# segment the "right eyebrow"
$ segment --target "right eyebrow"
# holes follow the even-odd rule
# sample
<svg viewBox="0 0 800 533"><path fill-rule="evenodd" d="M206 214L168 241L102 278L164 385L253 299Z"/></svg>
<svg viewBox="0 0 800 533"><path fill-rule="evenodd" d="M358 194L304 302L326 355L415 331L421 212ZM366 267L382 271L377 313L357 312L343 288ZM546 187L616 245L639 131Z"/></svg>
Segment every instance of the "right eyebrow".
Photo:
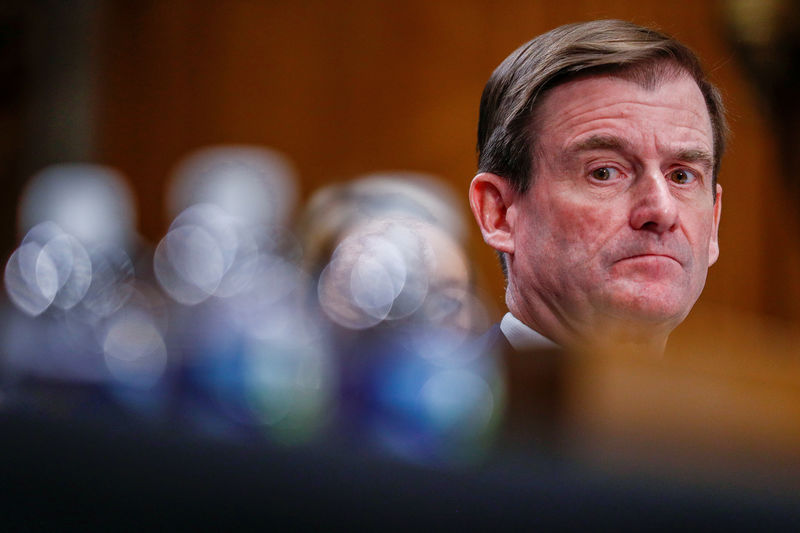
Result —
<svg viewBox="0 0 800 533"><path fill-rule="evenodd" d="M595 135L575 144L568 149L568 152L576 152L601 149L614 150L625 150L629 147L629 143L619 137L607 135Z"/></svg>
<svg viewBox="0 0 800 533"><path fill-rule="evenodd" d="M579 153L594 150L605 150L622 152L626 152L630 150L630 143L619 137L611 135L595 135L568 146L563 155L563 159L568 161L574 159Z"/></svg>

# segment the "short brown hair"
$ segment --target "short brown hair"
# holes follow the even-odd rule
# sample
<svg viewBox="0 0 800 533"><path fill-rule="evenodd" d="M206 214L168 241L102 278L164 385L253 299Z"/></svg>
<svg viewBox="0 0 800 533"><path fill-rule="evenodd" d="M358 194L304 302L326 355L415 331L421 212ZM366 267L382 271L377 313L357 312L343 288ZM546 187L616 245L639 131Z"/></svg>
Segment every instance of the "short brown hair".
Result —
<svg viewBox="0 0 800 533"><path fill-rule="evenodd" d="M561 26L529 41L510 54L494 71L486 85L481 98L477 145L479 171L494 173L507 179L518 192L525 192L530 187L535 129L532 123L538 99L547 90L578 76L606 73L620 75L650 86L665 75L685 71L695 80L705 100L711 120L714 146L713 194L727 133L723 104L718 90L709 82L697 56L687 47L676 40L657 31L621 20L599 20Z"/></svg>

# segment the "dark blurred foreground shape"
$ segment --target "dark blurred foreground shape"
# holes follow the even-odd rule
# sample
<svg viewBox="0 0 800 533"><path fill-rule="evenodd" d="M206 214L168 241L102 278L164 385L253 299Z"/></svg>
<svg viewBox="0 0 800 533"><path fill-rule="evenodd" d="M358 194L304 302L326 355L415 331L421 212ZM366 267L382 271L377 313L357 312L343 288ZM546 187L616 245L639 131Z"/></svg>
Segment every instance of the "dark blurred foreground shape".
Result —
<svg viewBox="0 0 800 533"><path fill-rule="evenodd" d="M277 525L303 528L462 527L631 528L795 530L800 525L798 409L800 390L775 376L759 382L689 365L646 361L625 356L599 358L551 353L512 361L509 369L543 386L534 395L528 387L517 396L511 381L508 417L493 450L477 463L462 465L409 462L384 453L341 431L329 430L308 443L290 447L266 439L217 437L190 430L178 420L157 422L134 416L95 390L55 386L27 387L28 403L0 414L0 465L3 525L10 530L49 530L75 526L90 530L113 529L210 527L261 528ZM93 395L92 410L79 417L44 409L73 398L72 408ZM635 378L638 387L617 387Z"/></svg>

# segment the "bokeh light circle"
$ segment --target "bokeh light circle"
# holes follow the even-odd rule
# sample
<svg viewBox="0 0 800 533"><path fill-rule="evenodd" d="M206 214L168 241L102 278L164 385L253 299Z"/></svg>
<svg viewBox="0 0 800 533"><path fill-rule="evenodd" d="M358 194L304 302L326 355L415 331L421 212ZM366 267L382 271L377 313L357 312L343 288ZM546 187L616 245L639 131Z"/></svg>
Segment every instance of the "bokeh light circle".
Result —
<svg viewBox="0 0 800 533"><path fill-rule="evenodd" d="M103 351L106 364L111 375L121 384L132 387L146 389L153 387L161 378L164 373L167 362L167 349L161 334L158 329L148 317L140 313L133 312L122 314L109 328L103 343Z"/></svg>

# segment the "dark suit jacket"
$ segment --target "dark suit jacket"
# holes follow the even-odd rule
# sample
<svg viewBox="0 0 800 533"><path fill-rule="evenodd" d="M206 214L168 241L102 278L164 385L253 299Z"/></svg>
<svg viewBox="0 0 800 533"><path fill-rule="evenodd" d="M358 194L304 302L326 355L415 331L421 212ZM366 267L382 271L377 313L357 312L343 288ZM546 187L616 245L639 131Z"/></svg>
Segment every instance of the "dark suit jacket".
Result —
<svg viewBox="0 0 800 533"><path fill-rule="evenodd" d="M521 445L526 446L532 443L549 447L555 444L558 439L561 420L561 408L563 404L565 375L566 366L570 357L562 348L546 348L522 351L515 350L503 333L498 322L478 339L486 353L499 359L506 389L506 399L500 435L501 444Z"/></svg>

